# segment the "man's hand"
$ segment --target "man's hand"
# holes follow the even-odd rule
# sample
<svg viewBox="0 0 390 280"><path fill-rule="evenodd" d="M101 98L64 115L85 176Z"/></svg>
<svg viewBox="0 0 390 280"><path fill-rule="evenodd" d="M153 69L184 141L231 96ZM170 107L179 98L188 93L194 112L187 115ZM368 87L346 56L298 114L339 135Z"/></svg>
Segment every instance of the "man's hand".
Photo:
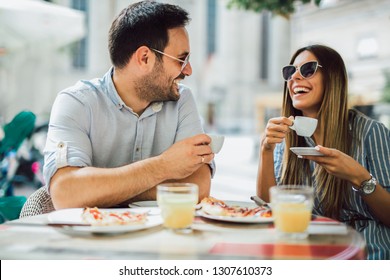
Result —
<svg viewBox="0 0 390 280"><path fill-rule="evenodd" d="M189 176L201 167L204 163L210 163L214 158L214 154L213 154L209 145L211 141L211 138L205 134L200 134L195 136L188 138L178 142L173 145L161 155L163 167L168 178L175 179L179 179L184 178Z"/></svg>

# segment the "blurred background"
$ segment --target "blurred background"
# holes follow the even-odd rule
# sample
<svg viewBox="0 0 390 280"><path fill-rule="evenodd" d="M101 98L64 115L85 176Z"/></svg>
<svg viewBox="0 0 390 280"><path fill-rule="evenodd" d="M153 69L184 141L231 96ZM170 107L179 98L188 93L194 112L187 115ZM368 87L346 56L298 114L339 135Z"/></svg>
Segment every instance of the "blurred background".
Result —
<svg viewBox="0 0 390 280"><path fill-rule="evenodd" d="M222 199L248 200L255 191L259 138L269 117L279 115L283 85L280 68L289 63L290 56L299 47L314 43L325 44L337 50L345 60L349 76L350 106L355 106L368 115L390 126L390 0L255 1L235 0L165 0L159 1L180 5L190 13L192 20L188 28L190 36L193 75L183 81L193 90L206 131L226 135L225 145L216 157L217 172L212 184L212 195ZM113 18L126 6L137 1L121 0L0 0L0 124L7 125L20 111L27 110L37 115L35 125L45 128L50 115L51 106L58 92L82 79L102 77L111 65L107 48L107 36ZM40 152L45 141L44 130L30 145ZM31 184L27 182L20 185L32 186L14 191L28 195L39 183ZM287 11L283 5L289 5Z"/></svg>

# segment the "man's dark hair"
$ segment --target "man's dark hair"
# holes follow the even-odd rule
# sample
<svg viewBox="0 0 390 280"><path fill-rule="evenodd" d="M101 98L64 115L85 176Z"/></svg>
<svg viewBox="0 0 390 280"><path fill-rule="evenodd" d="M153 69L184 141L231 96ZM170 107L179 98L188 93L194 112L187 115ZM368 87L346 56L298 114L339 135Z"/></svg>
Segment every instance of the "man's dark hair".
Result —
<svg viewBox="0 0 390 280"><path fill-rule="evenodd" d="M142 1L137 3L129 5L127 8L123 9L113 22L109 31L109 51L112 64L118 68L122 68L126 65L133 54L139 47L144 46L163 51L168 43L168 29L183 27L188 24L189 20L188 12L178 6L150 1ZM156 54L160 58L161 54Z"/></svg>

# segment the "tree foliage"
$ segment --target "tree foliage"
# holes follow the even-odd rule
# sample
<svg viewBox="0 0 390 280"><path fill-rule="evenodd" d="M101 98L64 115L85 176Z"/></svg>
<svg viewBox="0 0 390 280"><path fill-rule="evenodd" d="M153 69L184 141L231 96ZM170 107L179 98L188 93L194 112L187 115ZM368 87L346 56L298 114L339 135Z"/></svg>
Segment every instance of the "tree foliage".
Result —
<svg viewBox="0 0 390 280"><path fill-rule="evenodd" d="M385 102L390 103L390 70L386 70L388 71L384 71L385 81L386 79L385 84L382 93L382 98L381 98L383 102Z"/></svg>
<svg viewBox="0 0 390 280"><path fill-rule="evenodd" d="M247 10L251 10L256 12L260 12L264 10L268 10L274 14L278 14L287 18L295 11L295 2L305 3L303 4L311 2L311 0L254 0L230 0L228 4L229 9L234 7ZM321 0L314 0L315 5L320 5Z"/></svg>

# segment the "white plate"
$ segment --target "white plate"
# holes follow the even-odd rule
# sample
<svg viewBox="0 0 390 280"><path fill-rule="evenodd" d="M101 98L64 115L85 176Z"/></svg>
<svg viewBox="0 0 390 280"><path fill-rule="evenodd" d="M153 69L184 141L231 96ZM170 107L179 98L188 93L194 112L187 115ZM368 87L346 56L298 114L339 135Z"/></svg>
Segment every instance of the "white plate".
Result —
<svg viewBox="0 0 390 280"><path fill-rule="evenodd" d="M120 234L135 231L146 229L157 226L162 224L162 217L159 215L148 215L146 223L138 224L126 225L104 226L68 226L56 228L58 230L62 232L72 234L72 233L91 234ZM85 223L82 219L81 215L82 215L83 208L74 208L70 209L65 209L56 211L49 214L48 218L49 222L54 223L66 223L73 224L71 223L79 224ZM142 213L149 212L150 208L140 208L134 209L130 210L137 213ZM106 211L110 211L110 210L118 212L125 211L129 211L129 208L122 208L120 209L100 209Z"/></svg>
<svg viewBox="0 0 390 280"><path fill-rule="evenodd" d="M134 202L128 205L130 208L145 207L158 207L157 202L158 201L137 201L139 202Z"/></svg>
<svg viewBox="0 0 390 280"><path fill-rule="evenodd" d="M258 216L244 217L239 217L221 216L211 215L207 213L203 212L201 209L197 212L199 216L209 219L226 222L239 223L269 223L274 221L273 217L262 217ZM255 203L249 202L226 201L224 201L227 205L232 206L238 206L243 207L254 208L258 207Z"/></svg>
<svg viewBox="0 0 390 280"><path fill-rule="evenodd" d="M290 150L294 153L299 156L324 156L321 152L317 151L314 147L291 147Z"/></svg>

